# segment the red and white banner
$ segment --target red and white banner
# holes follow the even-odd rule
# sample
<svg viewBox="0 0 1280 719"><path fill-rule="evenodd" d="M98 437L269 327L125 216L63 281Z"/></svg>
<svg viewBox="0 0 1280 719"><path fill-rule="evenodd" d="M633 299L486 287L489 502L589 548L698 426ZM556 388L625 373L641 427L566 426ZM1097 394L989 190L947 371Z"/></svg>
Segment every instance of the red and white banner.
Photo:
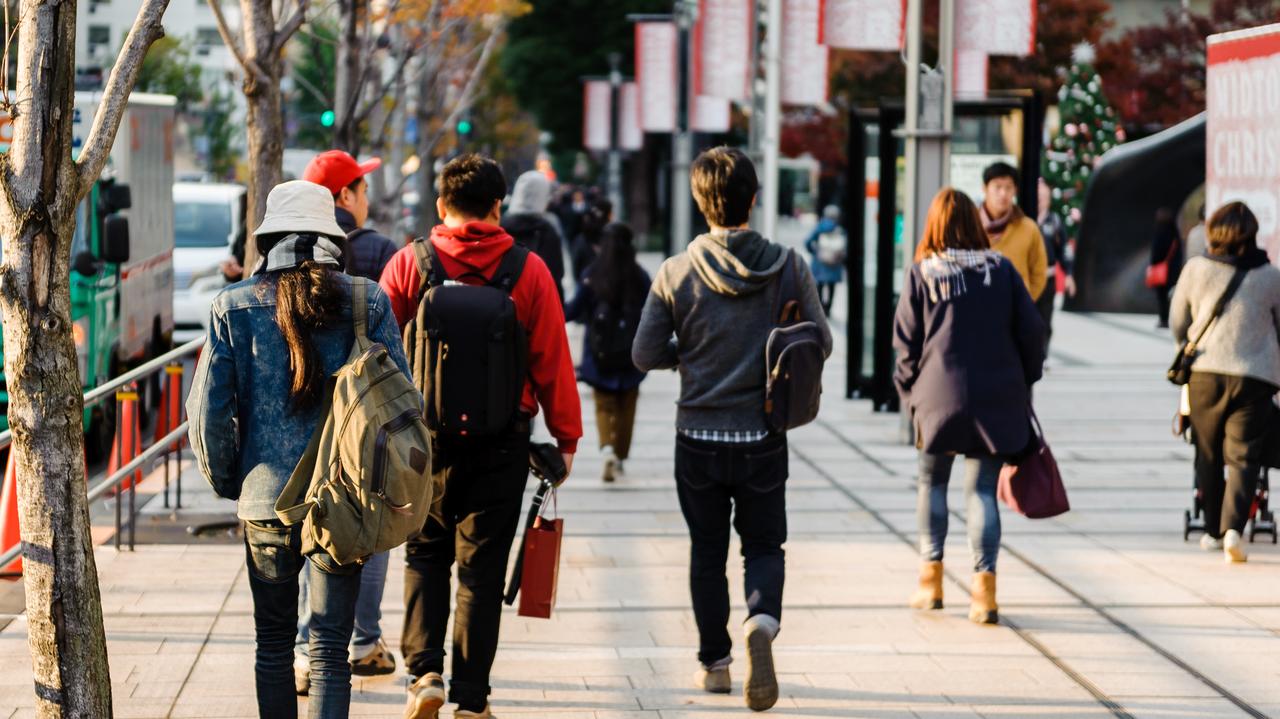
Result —
<svg viewBox="0 0 1280 719"><path fill-rule="evenodd" d="M953 67L953 83L954 89L953 96L963 99L981 99L986 97L988 92L988 76L989 60L988 55L980 50L972 49L956 49Z"/></svg>
<svg viewBox="0 0 1280 719"><path fill-rule="evenodd" d="M750 97L752 42L755 0L701 0L698 17L693 30L693 60L694 92L699 95L746 102Z"/></svg>
<svg viewBox="0 0 1280 719"><path fill-rule="evenodd" d="M1027 56L1035 53L1036 0L955 0L955 18L956 28L955 45L958 50L980 50L989 55Z"/></svg>
<svg viewBox="0 0 1280 719"><path fill-rule="evenodd" d="M620 89L619 106L619 140L620 150L633 151L642 149L644 141L644 135L639 123L640 116L639 93L637 82L625 82Z"/></svg>
<svg viewBox="0 0 1280 719"><path fill-rule="evenodd" d="M584 112L583 147L589 150L604 151L611 149L612 89L608 80L589 80L584 82Z"/></svg>
<svg viewBox="0 0 1280 719"><path fill-rule="evenodd" d="M904 46L906 0L820 0L819 43L834 48L858 50L897 50Z"/></svg>
<svg viewBox="0 0 1280 719"><path fill-rule="evenodd" d="M677 29L673 22L641 22L636 24L636 57L635 61L636 81L639 91L639 127L646 132L675 132L678 108L677 93L678 83Z"/></svg>
<svg viewBox="0 0 1280 719"><path fill-rule="evenodd" d="M783 0L782 15L781 90L781 103L793 105L813 105L825 103L828 98L828 48L818 43L819 12L819 0Z"/></svg>
<svg viewBox="0 0 1280 719"><path fill-rule="evenodd" d="M731 123L731 101L721 98L717 98L702 95L691 97L690 112L690 129L697 132L720 133L729 132Z"/></svg>
<svg viewBox="0 0 1280 719"><path fill-rule="evenodd" d="M1209 36L1207 47L1206 213L1210 214L1228 202L1243 201L1258 218L1258 246L1268 251L1273 262L1280 262L1280 149L1280 128L1275 121L1280 115L1280 24Z"/></svg>

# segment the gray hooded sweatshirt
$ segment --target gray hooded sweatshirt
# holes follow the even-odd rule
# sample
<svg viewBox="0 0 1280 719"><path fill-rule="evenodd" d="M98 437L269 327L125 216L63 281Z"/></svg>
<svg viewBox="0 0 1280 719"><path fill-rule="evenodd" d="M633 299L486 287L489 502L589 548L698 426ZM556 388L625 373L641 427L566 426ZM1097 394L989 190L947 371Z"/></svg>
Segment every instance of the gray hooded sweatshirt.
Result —
<svg viewBox="0 0 1280 719"><path fill-rule="evenodd" d="M780 285L776 278L794 254L747 229L702 234L691 243L687 251L665 261L657 273L645 305L633 346L633 363L641 370L680 368L681 387L676 424L680 430L766 431L764 409L765 369L765 345L776 319L775 315ZM797 258L798 288L804 319L818 323L823 335L825 352L829 356L832 346L830 333L809 268Z"/></svg>
<svg viewBox="0 0 1280 719"><path fill-rule="evenodd" d="M531 170L523 173L518 177L511 194L506 214L511 215L527 213L536 215L544 219L552 225L562 240L564 239L564 232L558 217L553 213L547 211L552 196L552 184L540 171Z"/></svg>

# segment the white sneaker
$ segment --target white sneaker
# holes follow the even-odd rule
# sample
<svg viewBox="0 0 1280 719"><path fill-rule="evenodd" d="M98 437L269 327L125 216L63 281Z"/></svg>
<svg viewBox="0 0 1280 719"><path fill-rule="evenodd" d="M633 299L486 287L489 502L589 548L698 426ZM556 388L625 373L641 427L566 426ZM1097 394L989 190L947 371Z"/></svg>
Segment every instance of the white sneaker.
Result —
<svg viewBox="0 0 1280 719"><path fill-rule="evenodd" d="M1200 544L1201 548L1206 551L1221 551L1223 548L1223 540L1219 538L1215 538L1206 533L1201 537Z"/></svg>
<svg viewBox="0 0 1280 719"><path fill-rule="evenodd" d="M1243 540L1239 532L1235 530L1228 530L1223 537L1223 546L1226 562L1239 563L1247 561L1247 554L1243 544Z"/></svg>
<svg viewBox="0 0 1280 719"><path fill-rule="evenodd" d="M605 459L602 479L604 482L609 483L613 482L618 473L619 461L612 447L607 445L601 449Z"/></svg>

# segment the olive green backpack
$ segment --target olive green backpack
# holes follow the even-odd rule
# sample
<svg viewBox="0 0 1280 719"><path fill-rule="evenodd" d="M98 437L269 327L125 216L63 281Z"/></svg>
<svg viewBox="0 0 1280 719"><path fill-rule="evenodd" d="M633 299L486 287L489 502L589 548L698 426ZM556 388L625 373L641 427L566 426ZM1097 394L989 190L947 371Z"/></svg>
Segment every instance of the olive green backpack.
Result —
<svg viewBox="0 0 1280 719"><path fill-rule="evenodd" d="M285 525L303 524L303 553L319 549L329 553L338 564L348 564L400 545L424 526L432 498L430 475L431 442L423 417L423 397L381 344L372 343L367 336L368 312L367 305L368 279L352 278L352 301L355 341L347 362L330 379L324 402L323 419L275 505L276 514Z"/></svg>

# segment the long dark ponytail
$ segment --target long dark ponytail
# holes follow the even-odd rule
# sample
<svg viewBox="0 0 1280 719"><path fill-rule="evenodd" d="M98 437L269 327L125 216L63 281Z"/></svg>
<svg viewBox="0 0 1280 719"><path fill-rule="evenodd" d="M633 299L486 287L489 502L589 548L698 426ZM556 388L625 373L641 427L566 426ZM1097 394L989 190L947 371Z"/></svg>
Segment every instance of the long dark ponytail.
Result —
<svg viewBox="0 0 1280 719"><path fill-rule="evenodd" d="M274 283L276 291L276 322L284 336L288 350L291 375L290 398L294 412L310 409L319 403L326 378L322 357L312 338L315 331L340 321L349 298L337 277L338 273L329 266L306 260L298 267L269 273L268 280ZM262 235L256 239L260 255L265 258L277 242L287 235Z"/></svg>

